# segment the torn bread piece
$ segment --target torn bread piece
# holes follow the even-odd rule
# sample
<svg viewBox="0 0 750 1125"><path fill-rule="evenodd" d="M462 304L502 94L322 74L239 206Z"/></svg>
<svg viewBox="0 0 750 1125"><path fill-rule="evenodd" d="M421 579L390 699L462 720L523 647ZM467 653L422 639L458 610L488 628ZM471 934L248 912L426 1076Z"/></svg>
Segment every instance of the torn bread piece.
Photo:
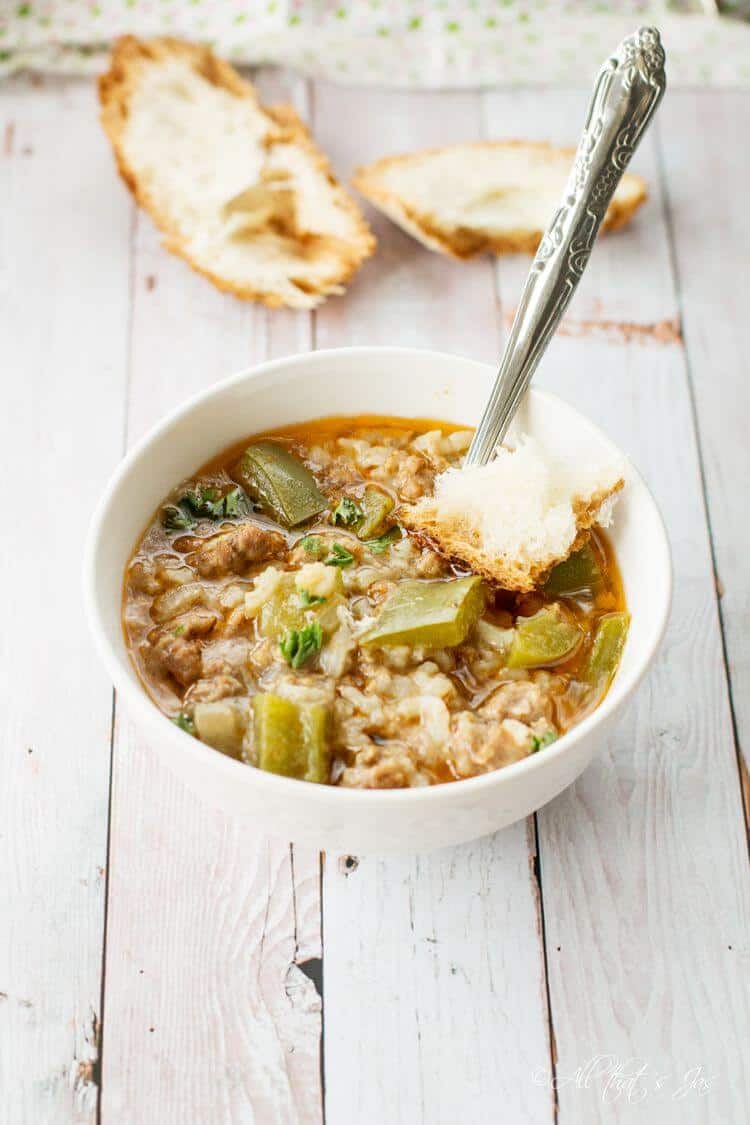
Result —
<svg viewBox="0 0 750 1125"><path fill-rule="evenodd" d="M352 181L359 191L401 227L428 247L463 260L486 250L500 254L519 252L534 253L560 202L576 150L554 147L545 143L515 140L458 144L380 160L356 171ZM605 217L601 230L614 229L627 222L647 197L645 180L628 173L623 176Z"/></svg>
<svg viewBox="0 0 750 1125"><path fill-rule="evenodd" d="M113 147L120 173L137 200L165 234L164 245L223 290L273 306L313 308L328 295L343 292L343 286L374 249L375 241L355 203L336 181L326 160L291 106L265 108L259 103L253 86L207 49L171 39L140 40L127 36L115 44L109 69L99 80L102 122Z"/></svg>
<svg viewBox="0 0 750 1125"><path fill-rule="evenodd" d="M405 527L425 537L443 554L470 567L476 573L507 590L527 592L539 587L552 567L583 545L593 525L608 526L616 496L624 484L624 466L617 461L573 465L551 454L530 436L520 436L513 444L500 448L495 459L486 466L447 470L436 477L433 496L401 509L398 518Z"/></svg>

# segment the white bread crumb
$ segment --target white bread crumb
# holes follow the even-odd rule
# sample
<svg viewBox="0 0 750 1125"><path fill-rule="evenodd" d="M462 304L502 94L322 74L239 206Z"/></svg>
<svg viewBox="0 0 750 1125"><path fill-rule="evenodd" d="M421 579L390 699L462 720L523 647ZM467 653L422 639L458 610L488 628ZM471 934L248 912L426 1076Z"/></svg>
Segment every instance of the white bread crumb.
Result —
<svg viewBox="0 0 750 1125"><path fill-rule="evenodd" d="M425 535L442 553L467 563L471 568L506 589L529 591L536 587L551 568L584 543L588 530L596 523L606 526L610 520L615 497L624 484L623 465L616 461L574 463L555 456L532 437L520 436L512 446L501 447L489 465L447 470L435 478L434 494L399 512L402 524Z"/></svg>

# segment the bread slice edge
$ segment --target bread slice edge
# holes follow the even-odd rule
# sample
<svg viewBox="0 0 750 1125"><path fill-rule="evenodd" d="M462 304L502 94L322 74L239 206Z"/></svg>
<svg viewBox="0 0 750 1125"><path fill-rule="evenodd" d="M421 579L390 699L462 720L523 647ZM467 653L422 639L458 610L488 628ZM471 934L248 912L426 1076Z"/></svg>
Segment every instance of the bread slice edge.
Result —
<svg viewBox="0 0 750 1125"><path fill-rule="evenodd" d="M335 177L326 156L318 147L293 106L286 104L268 107L262 105L253 86L228 63L218 57L208 48L167 37L146 40L128 35L117 40L112 48L109 69L98 78L101 123L112 147L119 175L140 207L148 213L163 236L163 245L168 251L181 258L196 272L205 277L219 289L241 299L258 301L271 308L286 307L313 308L331 294L343 292L343 288L375 249L376 241L358 206ZM258 108L279 130L277 139L296 144L307 151L354 222L357 238L346 254L341 252L341 273L322 290L310 290L308 302L301 298L300 304L292 306L279 295L250 284L237 284L196 261L183 241L183 237L170 215L157 205L125 154L123 140L130 99L137 85L139 67L182 56L202 77L238 96L251 99Z"/></svg>
<svg viewBox="0 0 750 1125"><path fill-rule="evenodd" d="M417 152L384 157L370 164L358 167L352 175L351 182L356 189L397 224L429 248L446 254L458 260L465 260L486 252L501 255L515 253L535 254L544 234L543 230L518 230L494 234L467 227L454 227L451 232L430 222L426 215L408 204L399 194L383 186L382 174L388 168L414 162L460 148L485 149L520 147L569 156L572 162L576 152L574 148L556 146L548 142L512 139L500 141L481 141L428 148ZM637 189L631 202L612 199L601 230L614 231L627 223L648 197L646 180L633 173L625 173Z"/></svg>
<svg viewBox="0 0 750 1125"><path fill-rule="evenodd" d="M566 552L525 564L516 560L510 561L490 555L483 547L477 535L467 537L466 529L456 522L449 526L439 519L435 503L431 500L423 500L411 505L402 506L398 513L399 522L428 545L457 565L468 565L472 571L505 590L528 593L542 585L552 568L566 559L585 544L594 526L598 523L603 506L624 487L625 479L621 477L608 487L600 489L585 498L574 498L573 505L577 534Z"/></svg>

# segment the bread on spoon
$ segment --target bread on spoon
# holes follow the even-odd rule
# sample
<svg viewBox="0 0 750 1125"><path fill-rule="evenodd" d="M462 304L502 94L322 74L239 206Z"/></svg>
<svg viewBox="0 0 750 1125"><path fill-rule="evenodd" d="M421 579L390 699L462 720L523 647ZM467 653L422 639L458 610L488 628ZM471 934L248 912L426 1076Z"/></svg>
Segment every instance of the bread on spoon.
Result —
<svg viewBox="0 0 750 1125"><path fill-rule="evenodd" d="M540 586L552 568L582 546L594 525L608 526L614 502L624 483L624 470L620 461L578 460L555 454L532 437L521 436L499 449L496 458L487 465L447 470L436 476L433 495L399 510L399 520L405 527L425 537L439 552L508 591L528 592Z"/></svg>
<svg viewBox="0 0 750 1125"><path fill-rule="evenodd" d="M462 259L487 251L502 254L518 252L534 253L560 201L575 154L575 149L557 148L545 143L513 140L458 144L383 159L357 170L352 182L363 195L401 227L431 249ZM614 195L601 229L611 231L625 224L647 197L645 180L626 172Z"/></svg>
<svg viewBox="0 0 750 1125"><path fill-rule="evenodd" d="M108 71L99 80L102 123L113 147L120 173L136 199L165 234L164 245L223 290L273 306L313 308L329 295L338 293L374 249L375 241L356 204L335 180L328 162L291 106L263 107L252 85L208 49L165 37L147 41L128 36L116 42Z"/></svg>

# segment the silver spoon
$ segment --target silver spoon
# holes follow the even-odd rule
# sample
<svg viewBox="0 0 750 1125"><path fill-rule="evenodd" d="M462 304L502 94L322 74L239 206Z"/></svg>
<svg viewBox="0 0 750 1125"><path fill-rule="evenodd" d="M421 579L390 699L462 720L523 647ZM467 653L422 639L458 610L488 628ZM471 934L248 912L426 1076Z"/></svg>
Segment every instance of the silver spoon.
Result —
<svg viewBox="0 0 750 1125"><path fill-rule="evenodd" d="M488 464L503 439L544 352L583 273L608 206L624 172L663 95L666 84L664 68L665 56L657 28L643 27L623 41L614 56L607 60L599 72L575 159L562 200L540 244L520 300L493 389L468 452L465 466Z"/></svg>

